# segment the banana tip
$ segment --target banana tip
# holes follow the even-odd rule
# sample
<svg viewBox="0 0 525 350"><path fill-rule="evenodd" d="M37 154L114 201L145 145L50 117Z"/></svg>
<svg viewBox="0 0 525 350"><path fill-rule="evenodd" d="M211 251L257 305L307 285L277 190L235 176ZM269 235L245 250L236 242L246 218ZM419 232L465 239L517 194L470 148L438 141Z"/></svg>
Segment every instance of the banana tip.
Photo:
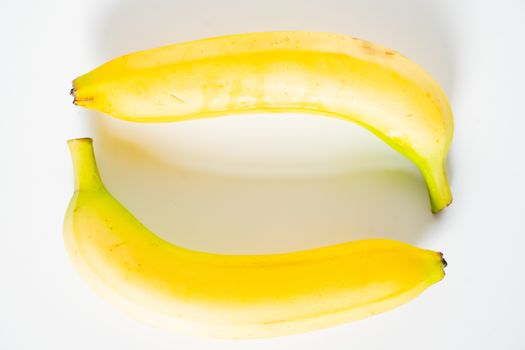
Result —
<svg viewBox="0 0 525 350"><path fill-rule="evenodd" d="M73 88L71 88L70 92L70 96L74 97L73 98L73 104L76 105L77 105L77 100L75 94L76 90L73 86Z"/></svg>
<svg viewBox="0 0 525 350"><path fill-rule="evenodd" d="M84 106L89 103L94 101L94 97L89 96L87 97L79 97L77 93L77 89L73 87L70 91L70 95L73 96L73 104L75 105Z"/></svg>
<svg viewBox="0 0 525 350"><path fill-rule="evenodd" d="M439 253L441 260L441 262L443 266L443 268L446 268L448 265L447 261L444 259L443 254L444 253L440 252Z"/></svg>

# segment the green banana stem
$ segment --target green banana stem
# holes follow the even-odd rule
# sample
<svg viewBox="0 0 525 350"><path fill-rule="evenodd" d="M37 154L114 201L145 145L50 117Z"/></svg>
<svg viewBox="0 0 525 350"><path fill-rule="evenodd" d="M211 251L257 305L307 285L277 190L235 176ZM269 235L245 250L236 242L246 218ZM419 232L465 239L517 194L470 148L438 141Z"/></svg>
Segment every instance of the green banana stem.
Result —
<svg viewBox="0 0 525 350"><path fill-rule="evenodd" d="M433 164L425 164L419 167L426 182L431 202L431 209L433 213L437 213L452 203L452 196L447 177L445 160L441 160Z"/></svg>
<svg viewBox="0 0 525 350"><path fill-rule="evenodd" d="M105 189L100 176L96 162L92 144L92 139L88 138L81 138L77 139L68 140L68 145L70 150L74 169L74 185L75 191L86 191L101 190Z"/></svg>

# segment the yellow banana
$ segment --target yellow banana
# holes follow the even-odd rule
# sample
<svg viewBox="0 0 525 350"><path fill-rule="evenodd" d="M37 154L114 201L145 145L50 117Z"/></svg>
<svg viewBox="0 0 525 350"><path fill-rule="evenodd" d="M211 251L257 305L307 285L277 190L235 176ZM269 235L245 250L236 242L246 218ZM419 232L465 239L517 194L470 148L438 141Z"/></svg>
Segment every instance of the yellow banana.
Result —
<svg viewBox="0 0 525 350"><path fill-rule="evenodd" d="M427 184L433 212L438 212L449 204L452 199L447 179L445 163L453 132L453 120L447 98L439 86L420 66L392 50L353 37L335 34L302 32L268 32L226 36L173 45L130 54L113 60L74 80L72 92L75 104L99 111L121 119L139 122L166 122L251 112L275 112L298 111L332 116L360 124L407 157L418 166Z"/></svg>
<svg viewBox="0 0 525 350"><path fill-rule="evenodd" d="M421 249L396 241L377 239L364 240L293 253L264 255L224 255L193 251L170 244L149 231L106 190L98 173L91 139L69 140L75 172L75 191L67 212L64 225L65 242L70 256L84 277L100 294L133 317L163 328L186 333L226 338L270 337L314 330L362 318L391 309L412 299L425 289L443 278L445 262L441 253Z"/></svg>

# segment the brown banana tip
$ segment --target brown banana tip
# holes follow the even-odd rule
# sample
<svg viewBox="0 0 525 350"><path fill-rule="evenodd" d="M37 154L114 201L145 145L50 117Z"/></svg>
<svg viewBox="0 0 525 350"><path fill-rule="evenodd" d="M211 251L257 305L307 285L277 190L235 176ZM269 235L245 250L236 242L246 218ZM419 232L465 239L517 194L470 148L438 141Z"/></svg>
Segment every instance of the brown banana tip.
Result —
<svg viewBox="0 0 525 350"><path fill-rule="evenodd" d="M447 261L444 259L443 254L444 253L439 252L440 258L441 258L441 262L443 266L443 268L446 268L448 265Z"/></svg>
<svg viewBox="0 0 525 350"><path fill-rule="evenodd" d="M76 89L74 88L73 87L70 91L70 96L73 96L74 100L73 99L73 104L75 105L77 104L77 100L75 95Z"/></svg>
<svg viewBox="0 0 525 350"><path fill-rule="evenodd" d="M76 96L74 96L74 99L73 104L78 105L84 106L87 103L95 101L93 97L89 97L79 98Z"/></svg>

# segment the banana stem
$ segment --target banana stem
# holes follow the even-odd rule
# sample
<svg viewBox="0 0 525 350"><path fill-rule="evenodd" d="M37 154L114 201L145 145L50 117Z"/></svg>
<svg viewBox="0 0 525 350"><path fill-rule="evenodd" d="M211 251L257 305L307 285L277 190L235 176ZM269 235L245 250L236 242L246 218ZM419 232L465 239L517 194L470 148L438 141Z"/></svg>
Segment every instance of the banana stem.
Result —
<svg viewBox="0 0 525 350"><path fill-rule="evenodd" d="M75 191L88 191L105 189L101 179L96 162L91 138L78 138L78 139L67 140L73 162L74 174L74 181Z"/></svg>
<svg viewBox="0 0 525 350"><path fill-rule="evenodd" d="M421 171L427 185L431 202L431 208L433 213L437 213L449 205L452 201L452 197L447 177L446 171L445 160L439 161L433 164L428 164L422 167Z"/></svg>

